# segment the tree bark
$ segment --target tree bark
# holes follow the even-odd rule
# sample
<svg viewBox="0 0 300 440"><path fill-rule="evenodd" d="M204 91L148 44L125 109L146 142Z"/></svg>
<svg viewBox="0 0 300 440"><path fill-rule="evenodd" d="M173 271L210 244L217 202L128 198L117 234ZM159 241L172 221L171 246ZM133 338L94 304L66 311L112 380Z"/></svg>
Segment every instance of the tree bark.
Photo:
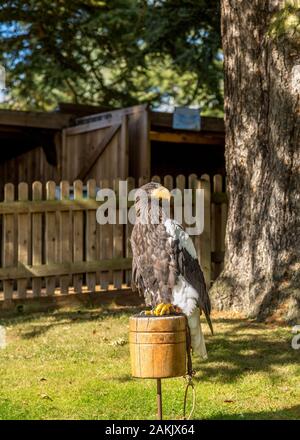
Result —
<svg viewBox="0 0 300 440"><path fill-rule="evenodd" d="M263 319L273 316L293 321L300 319L300 56L299 33L293 31L293 24L300 16L296 9L282 10L286 2L275 0L222 0L222 31L225 77L225 111L227 188L229 195L229 214L226 233L225 265L222 273L211 289L212 303L218 309L228 309L244 312L249 316Z"/></svg>

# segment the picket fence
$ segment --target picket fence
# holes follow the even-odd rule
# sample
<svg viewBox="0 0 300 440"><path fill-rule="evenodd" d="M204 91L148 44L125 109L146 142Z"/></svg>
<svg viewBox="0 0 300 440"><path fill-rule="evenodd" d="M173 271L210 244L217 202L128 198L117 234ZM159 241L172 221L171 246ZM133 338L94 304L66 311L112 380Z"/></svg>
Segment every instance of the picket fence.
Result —
<svg viewBox="0 0 300 440"><path fill-rule="evenodd" d="M112 289L127 289L131 280L131 253L129 241L132 229L132 224L99 225L96 220L96 211L101 202L96 200L97 189L111 187L117 191L119 182L117 178L111 185L105 180L98 182L90 179L85 187L79 179L71 184L65 180L58 185L52 180L44 185L40 182L34 182L31 186L23 182L16 187L10 183L5 184L4 199L0 204L0 235L1 257L0 280L0 300L9 301L15 298L23 299L35 297L74 294L88 292L108 291ZM160 181L169 189L204 188L204 230L202 234L193 238L206 281L209 286L223 268L225 231L227 212L227 201L224 178L220 175L212 176L206 175L198 176L194 174L186 178L182 174L174 178L168 175L161 179L154 175L151 180ZM127 178L129 190L147 182L142 178L137 182L132 178Z"/></svg>

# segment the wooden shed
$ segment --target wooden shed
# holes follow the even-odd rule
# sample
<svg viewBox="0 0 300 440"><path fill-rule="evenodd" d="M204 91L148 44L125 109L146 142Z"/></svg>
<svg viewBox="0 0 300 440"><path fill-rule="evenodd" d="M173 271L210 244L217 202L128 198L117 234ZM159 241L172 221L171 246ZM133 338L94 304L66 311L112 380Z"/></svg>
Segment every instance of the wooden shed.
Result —
<svg viewBox="0 0 300 440"><path fill-rule="evenodd" d="M68 176L68 180L74 180L78 178L84 180L91 177L98 179L103 178L111 179L115 177L124 178L130 176L137 178L142 176L148 178L153 175L171 175L196 173L225 174L224 153L224 127L223 120L219 118L202 118L201 131L176 130L172 128L172 113L165 113L150 111L146 105L142 105L75 119L76 125L63 130L62 165L62 176Z"/></svg>
<svg viewBox="0 0 300 440"><path fill-rule="evenodd" d="M30 183L34 181L43 181L52 180L59 182L61 178L61 164L62 134L63 128L73 125L76 118L85 115L107 110L107 108L86 105L60 104L58 110L54 112L45 112L17 111L4 109L0 109L0 144L1 148L0 163L0 192L2 197L4 184L8 182L16 184L22 181Z"/></svg>
<svg viewBox="0 0 300 440"><path fill-rule="evenodd" d="M173 129L172 114L151 111L146 104L122 109L110 110L101 107L81 106L64 104L60 106L59 111L50 113L35 112L0 111L0 139L2 147L0 162L1 190L5 182L17 183L23 181L30 183L36 180L43 182L54 180L58 183L62 180L74 181L79 178L85 182L90 178L103 179L125 178L129 176L148 178L153 175L204 174L218 174L225 175L224 146L224 127L222 118L202 117L200 131L183 130Z"/></svg>

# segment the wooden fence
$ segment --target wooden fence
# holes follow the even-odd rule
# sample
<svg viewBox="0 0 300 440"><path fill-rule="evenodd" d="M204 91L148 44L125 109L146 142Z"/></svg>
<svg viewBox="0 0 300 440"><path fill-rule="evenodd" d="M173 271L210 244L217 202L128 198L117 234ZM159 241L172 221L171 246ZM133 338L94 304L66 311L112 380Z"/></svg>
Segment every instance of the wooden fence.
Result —
<svg viewBox="0 0 300 440"><path fill-rule="evenodd" d="M52 180L45 185L35 181L31 187L26 183L20 183L17 188L11 183L5 184L4 199L0 204L0 216L1 232L0 236L1 256L0 281L0 299L9 301L14 298L23 299L32 297L47 296L127 288L130 284L131 254L129 240L133 225L109 224L99 225L96 220L96 210L101 202L96 201L97 189L110 187L109 181L103 180L99 182L90 179L85 187L79 179L71 185L64 180L58 187ZM227 200L222 176L216 175L212 179L207 175L190 175L187 180L182 174L175 178L165 175L161 182L168 188L204 188L204 230L202 234L193 238L208 285L217 277L222 268L224 255L224 240L227 211ZM133 178L128 178L128 190L146 183L145 178L135 182ZM118 180L115 180L111 186L118 189ZM162 180L157 176L153 176L152 180L158 181Z"/></svg>

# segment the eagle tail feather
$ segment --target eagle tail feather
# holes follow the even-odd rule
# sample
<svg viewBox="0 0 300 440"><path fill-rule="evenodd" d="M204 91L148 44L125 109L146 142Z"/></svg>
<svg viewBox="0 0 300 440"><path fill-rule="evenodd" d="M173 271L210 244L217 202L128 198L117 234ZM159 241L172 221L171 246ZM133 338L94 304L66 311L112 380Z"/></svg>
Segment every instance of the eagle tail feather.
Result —
<svg viewBox="0 0 300 440"><path fill-rule="evenodd" d="M206 319L210 329L212 335L214 335L214 332L212 324L209 313L207 313L205 312Z"/></svg>
<svg viewBox="0 0 300 440"><path fill-rule="evenodd" d="M204 359L207 359L207 354L204 337L201 326L200 317L200 313L199 308L195 308L195 309L191 315L187 317L190 331L191 341L191 345L194 353L198 354L198 355Z"/></svg>

